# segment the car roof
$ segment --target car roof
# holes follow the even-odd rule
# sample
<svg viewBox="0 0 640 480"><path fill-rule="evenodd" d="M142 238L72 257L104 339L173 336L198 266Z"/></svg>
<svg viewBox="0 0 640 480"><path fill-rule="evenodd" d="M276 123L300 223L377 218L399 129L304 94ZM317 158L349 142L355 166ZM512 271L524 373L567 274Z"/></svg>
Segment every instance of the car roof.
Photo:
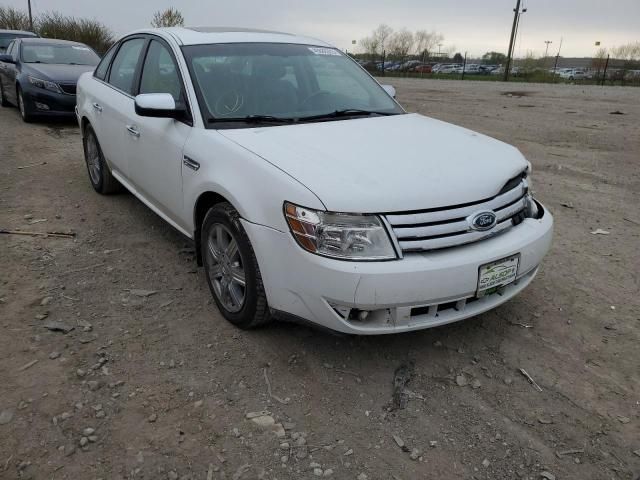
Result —
<svg viewBox="0 0 640 480"><path fill-rule="evenodd" d="M37 36L38 35L33 32L21 30L16 30L0 29L0 34L5 34L7 33L12 34L16 34L32 36L37 37Z"/></svg>
<svg viewBox="0 0 640 480"><path fill-rule="evenodd" d="M171 38L181 45L190 45L224 43L274 43L303 44L329 47L333 47L325 42L314 38L292 34L274 31L240 27L215 27L176 27L144 29L132 33L149 33Z"/></svg>
<svg viewBox="0 0 640 480"><path fill-rule="evenodd" d="M81 46L86 46L85 44L78 42L59 39L44 38L36 37L30 37L28 38L22 38L20 39L23 44L53 45L58 45Z"/></svg>

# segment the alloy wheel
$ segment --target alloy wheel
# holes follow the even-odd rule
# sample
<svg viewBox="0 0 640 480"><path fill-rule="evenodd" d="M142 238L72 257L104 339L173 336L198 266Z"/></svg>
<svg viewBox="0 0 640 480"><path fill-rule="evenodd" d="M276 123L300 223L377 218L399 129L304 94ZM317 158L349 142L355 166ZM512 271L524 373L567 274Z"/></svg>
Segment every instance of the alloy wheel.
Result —
<svg viewBox="0 0 640 480"><path fill-rule="evenodd" d="M100 153L95 136L92 134L88 134L86 142L86 159L90 176L92 181L97 186L100 182L101 174L101 168Z"/></svg>
<svg viewBox="0 0 640 480"><path fill-rule="evenodd" d="M214 223L211 228L207 239L206 260L209 266L208 273L215 295L225 309L232 313L238 313L244 305L246 297L246 279L243 261L238 248L238 243L229 229L224 224Z"/></svg>

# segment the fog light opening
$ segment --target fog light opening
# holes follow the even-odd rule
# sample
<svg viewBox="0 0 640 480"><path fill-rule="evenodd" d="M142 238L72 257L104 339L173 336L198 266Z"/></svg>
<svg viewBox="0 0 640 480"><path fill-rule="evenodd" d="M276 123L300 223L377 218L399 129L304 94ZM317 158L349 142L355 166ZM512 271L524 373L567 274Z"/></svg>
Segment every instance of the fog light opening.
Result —
<svg viewBox="0 0 640 480"><path fill-rule="evenodd" d="M366 322L369 317L371 313L371 311L355 309L351 309L351 311L349 315L349 319L350 321L361 322Z"/></svg>
<svg viewBox="0 0 640 480"><path fill-rule="evenodd" d="M334 311L337 315L344 319L348 319L350 317L351 309L351 308L343 306L330 303L329 304Z"/></svg>
<svg viewBox="0 0 640 480"><path fill-rule="evenodd" d="M50 107L46 104L38 102L34 102L37 109L42 110L46 110L46 111L50 110Z"/></svg>

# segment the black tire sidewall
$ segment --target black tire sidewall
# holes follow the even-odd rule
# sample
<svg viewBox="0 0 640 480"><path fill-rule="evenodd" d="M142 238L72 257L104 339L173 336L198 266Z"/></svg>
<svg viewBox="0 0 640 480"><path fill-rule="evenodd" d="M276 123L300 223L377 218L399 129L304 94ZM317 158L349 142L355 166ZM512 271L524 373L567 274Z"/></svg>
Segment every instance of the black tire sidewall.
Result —
<svg viewBox="0 0 640 480"><path fill-rule="evenodd" d="M96 135L91 126L87 125L85 128L83 139L83 148L85 163L90 182L97 193L102 193L104 184L104 172L105 164L101 148ZM96 185L92 179L90 171L88 162L87 145L87 140L89 136L93 137L97 148L99 153L100 168L100 172L99 181Z"/></svg>
<svg viewBox="0 0 640 480"><path fill-rule="evenodd" d="M250 328L257 310L258 298L257 290L259 270L257 266L254 254L247 235L239 219L239 215L233 210L224 209L217 205L206 214L201 231L201 250L207 283L220 312L229 322L241 328ZM245 301L241 310L235 313L227 311L218 299L210 277L206 251L210 229L215 223L220 223L229 229L237 243L245 274Z"/></svg>
<svg viewBox="0 0 640 480"><path fill-rule="evenodd" d="M33 116L28 110L27 105L25 101L24 96L22 89L19 86L17 89L17 96L18 110L22 119L25 123L29 123L33 120ZM23 110L24 108L24 115L20 107L20 100L22 100Z"/></svg>

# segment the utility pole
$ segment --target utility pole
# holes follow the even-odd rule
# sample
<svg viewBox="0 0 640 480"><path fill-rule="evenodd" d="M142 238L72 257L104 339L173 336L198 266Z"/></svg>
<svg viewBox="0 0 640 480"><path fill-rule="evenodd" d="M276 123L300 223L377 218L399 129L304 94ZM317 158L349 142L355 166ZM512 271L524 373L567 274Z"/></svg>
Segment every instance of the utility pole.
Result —
<svg viewBox="0 0 640 480"><path fill-rule="evenodd" d="M30 27L30 29L32 32L34 28L33 25L32 10L31 5L31 0L28 0L28 11Z"/></svg>
<svg viewBox="0 0 640 480"><path fill-rule="evenodd" d="M514 10L514 16L509 45L507 60L504 76L504 82L508 81L512 58L512 53L514 44L516 28L518 20L520 9L521 0L517 0L516 7Z"/></svg>
<svg viewBox="0 0 640 480"><path fill-rule="evenodd" d="M466 69L467 57L467 52L465 52L465 56L464 59L462 75L461 80L465 80L464 79Z"/></svg>
<svg viewBox="0 0 640 480"><path fill-rule="evenodd" d="M606 78L606 75L610 57L610 55L607 55L607 59L605 65L602 80L601 85L604 86Z"/></svg>

